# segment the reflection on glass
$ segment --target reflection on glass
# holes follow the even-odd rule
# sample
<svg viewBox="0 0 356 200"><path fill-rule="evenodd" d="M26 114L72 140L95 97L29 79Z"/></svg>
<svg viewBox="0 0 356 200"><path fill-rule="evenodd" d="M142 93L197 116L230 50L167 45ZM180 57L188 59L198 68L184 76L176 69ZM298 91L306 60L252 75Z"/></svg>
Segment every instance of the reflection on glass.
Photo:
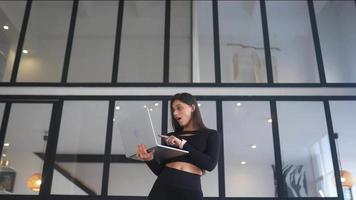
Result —
<svg viewBox="0 0 356 200"><path fill-rule="evenodd" d="M103 164L101 160L97 160L95 156L102 156L104 153L106 130L108 113L108 101L64 101L63 110L61 122L55 161L55 170L51 192L53 194L93 195L100 195L101 191L102 173ZM83 162L80 161L83 157L91 162ZM69 177L65 175L69 173Z"/></svg>
<svg viewBox="0 0 356 200"><path fill-rule="evenodd" d="M267 82L265 62L264 47L262 31L262 26L260 9L260 5L259 1L218 1L219 12L219 19L221 62L221 76L222 82L263 83Z"/></svg>
<svg viewBox="0 0 356 200"><path fill-rule="evenodd" d="M148 115L145 106L150 110L153 125L157 134L161 132L162 103L159 101L117 101L115 107L113 127L113 133L111 154L114 158L119 156L124 157L126 153L131 154L135 154L137 146L130 145L127 138L131 135L143 134L143 136L138 138L131 143L137 143L141 138L152 139L153 135L150 125ZM136 163L138 162L125 163L118 161L116 161L111 163L110 170L108 194L111 195L138 196L147 196L156 178L145 163ZM142 141L143 144L148 145L146 142ZM123 138L126 138L125 142L123 142ZM127 159L129 161L133 161L135 160Z"/></svg>
<svg viewBox="0 0 356 200"><path fill-rule="evenodd" d="M68 75L68 82L111 82L111 75L112 71L115 40L118 1L102 1L98 2L92 1L79 1L79 4L72 49L70 65Z"/></svg>
<svg viewBox="0 0 356 200"><path fill-rule="evenodd" d="M274 157L273 140L271 123L269 123L270 115L270 111L269 102L226 101L228 102L223 102L223 123L224 137L225 177L226 197L275 197L275 188L274 184L273 167L275 162Z"/></svg>
<svg viewBox="0 0 356 200"><path fill-rule="evenodd" d="M284 183L286 188L285 196L290 197L337 197L335 184L333 183L334 171L332 163L331 153L325 116L323 102L277 102L278 121L282 158L283 173L285 177Z"/></svg>
<svg viewBox="0 0 356 200"><path fill-rule="evenodd" d="M354 55L356 50L356 26L355 22L356 14L356 7L354 1L341 1L314 1L315 12L316 16L318 29L325 72L327 82L356 82L356 68L355 70L356 58Z"/></svg>
<svg viewBox="0 0 356 200"><path fill-rule="evenodd" d="M205 197L217 197L219 196L218 189L218 166L216 166L216 168L212 171L211 172L207 171L205 172L207 173L202 176L202 190ZM198 101L198 104L204 124L209 128L212 129L216 130L217 126L216 111L216 103L213 101ZM168 132L172 132L173 130L171 120L171 110L169 106L168 111ZM170 105L170 101L169 100L168 105Z"/></svg>
<svg viewBox="0 0 356 200"><path fill-rule="evenodd" d="M39 193L43 162L43 157L46 147L46 141L43 137L48 135L52 109L52 104L24 104L12 104L3 148L1 158L1 194L8 194L39 195ZM34 176L34 179L29 178Z"/></svg>
<svg viewBox="0 0 356 200"><path fill-rule="evenodd" d="M350 173L350 175L342 175L342 178L345 178L345 180L341 181L343 186L344 196L345 199L352 199L351 196L356 197L356 191L355 182L353 182L353 185L351 180L355 181L356 174L356 160L354 159L356 156L356 151L354 147L355 146L356 136L355 129L356 131L356 124L354 123L356 110L356 101L330 101L330 108L332 119L334 132L337 133L339 137L336 142L339 152L340 170L344 170Z"/></svg>
<svg viewBox="0 0 356 200"><path fill-rule="evenodd" d="M26 5L26 1L1 1L0 4L0 82L9 82L14 62L17 47L18 43L19 35L21 28L25 5Z"/></svg>
<svg viewBox="0 0 356 200"><path fill-rule="evenodd" d="M17 82L60 82L62 73L67 38L72 7L72 1L33 1L25 39L18 73Z"/></svg>
<svg viewBox="0 0 356 200"><path fill-rule="evenodd" d="M302 83L312 83L319 82L319 78L314 46L310 22L310 18L308 12L308 8L307 1L266 1L267 16L269 33L271 50L272 62L273 79L275 83L295 82Z"/></svg>
<svg viewBox="0 0 356 200"><path fill-rule="evenodd" d="M165 1L125 1L124 7L122 31L121 36L121 42L118 71L118 82L163 82L163 74L164 30L165 8Z"/></svg>

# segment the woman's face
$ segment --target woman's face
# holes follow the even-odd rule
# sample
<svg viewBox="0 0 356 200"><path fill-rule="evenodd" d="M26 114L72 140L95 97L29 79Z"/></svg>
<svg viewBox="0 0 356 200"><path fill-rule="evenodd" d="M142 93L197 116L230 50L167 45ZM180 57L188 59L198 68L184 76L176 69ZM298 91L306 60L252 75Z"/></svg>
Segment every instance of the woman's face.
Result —
<svg viewBox="0 0 356 200"><path fill-rule="evenodd" d="M195 106L193 105L189 105L179 100L175 100L172 105L173 116L176 121L178 122L181 127L187 127L192 121L192 113L194 112L195 108Z"/></svg>

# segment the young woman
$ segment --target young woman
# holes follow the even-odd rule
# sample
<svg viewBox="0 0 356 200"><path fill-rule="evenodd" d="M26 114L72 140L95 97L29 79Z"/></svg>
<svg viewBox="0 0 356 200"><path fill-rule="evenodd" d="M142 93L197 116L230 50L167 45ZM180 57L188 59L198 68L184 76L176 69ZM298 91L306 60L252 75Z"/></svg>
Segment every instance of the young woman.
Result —
<svg viewBox="0 0 356 200"><path fill-rule="evenodd" d="M217 131L206 128L202 120L198 105L195 99L191 94L185 93L179 93L174 95L171 101L171 115L174 132L170 133L163 137L167 145L182 149L189 151L189 154L184 155L160 162L154 157L154 152L148 152L144 144L140 144L137 148L137 156L146 163L153 173L158 176L150 192L148 199L151 200L203 200L203 194L201 188L201 181L200 177L204 174L205 170L212 171L216 166L219 154L219 137Z"/></svg>

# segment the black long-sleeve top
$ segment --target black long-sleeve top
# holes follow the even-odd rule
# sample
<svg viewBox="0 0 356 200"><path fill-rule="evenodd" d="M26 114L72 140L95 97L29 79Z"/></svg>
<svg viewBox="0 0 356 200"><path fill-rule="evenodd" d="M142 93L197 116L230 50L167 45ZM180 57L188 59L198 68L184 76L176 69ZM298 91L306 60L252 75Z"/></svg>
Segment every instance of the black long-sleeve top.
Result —
<svg viewBox="0 0 356 200"><path fill-rule="evenodd" d="M172 135L180 139L185 139L187 142L184 144L183 149L189 151L189 153L184 155L173 158L160 162L156 159L151 160L146 162L146 163L154 174L159 175L163 169L165 164L172 162L177 162L177 161L190 163L198 167L203 170L212 171L215 167L217 163L219 155L220 145L220 140L217 131L210 129L201 129L201 130L185 132L178 132L180 133L172 132L167 135Z"/></svg>

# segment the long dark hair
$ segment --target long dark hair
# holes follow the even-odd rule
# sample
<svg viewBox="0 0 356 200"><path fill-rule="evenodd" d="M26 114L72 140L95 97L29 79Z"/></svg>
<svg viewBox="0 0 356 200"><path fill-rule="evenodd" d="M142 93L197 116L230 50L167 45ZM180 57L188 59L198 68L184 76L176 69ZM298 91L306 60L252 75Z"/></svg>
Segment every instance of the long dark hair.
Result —
<svg viewBox="0 0 356 200"><path fill-rule="evenodd" d="M194 126L198 127L198 129L207 129L207 128L203 122L199 108L196 101L195 97L188 93L177 93L172 97L170 102L171 114L172 126L175 132L179 132L183 130L183 129L175 119L173 115L173 111L172 107L173 103L175 100L179 100L191 106L194 105L195 107L195 109L192 114L192 118Z"/></svg>

